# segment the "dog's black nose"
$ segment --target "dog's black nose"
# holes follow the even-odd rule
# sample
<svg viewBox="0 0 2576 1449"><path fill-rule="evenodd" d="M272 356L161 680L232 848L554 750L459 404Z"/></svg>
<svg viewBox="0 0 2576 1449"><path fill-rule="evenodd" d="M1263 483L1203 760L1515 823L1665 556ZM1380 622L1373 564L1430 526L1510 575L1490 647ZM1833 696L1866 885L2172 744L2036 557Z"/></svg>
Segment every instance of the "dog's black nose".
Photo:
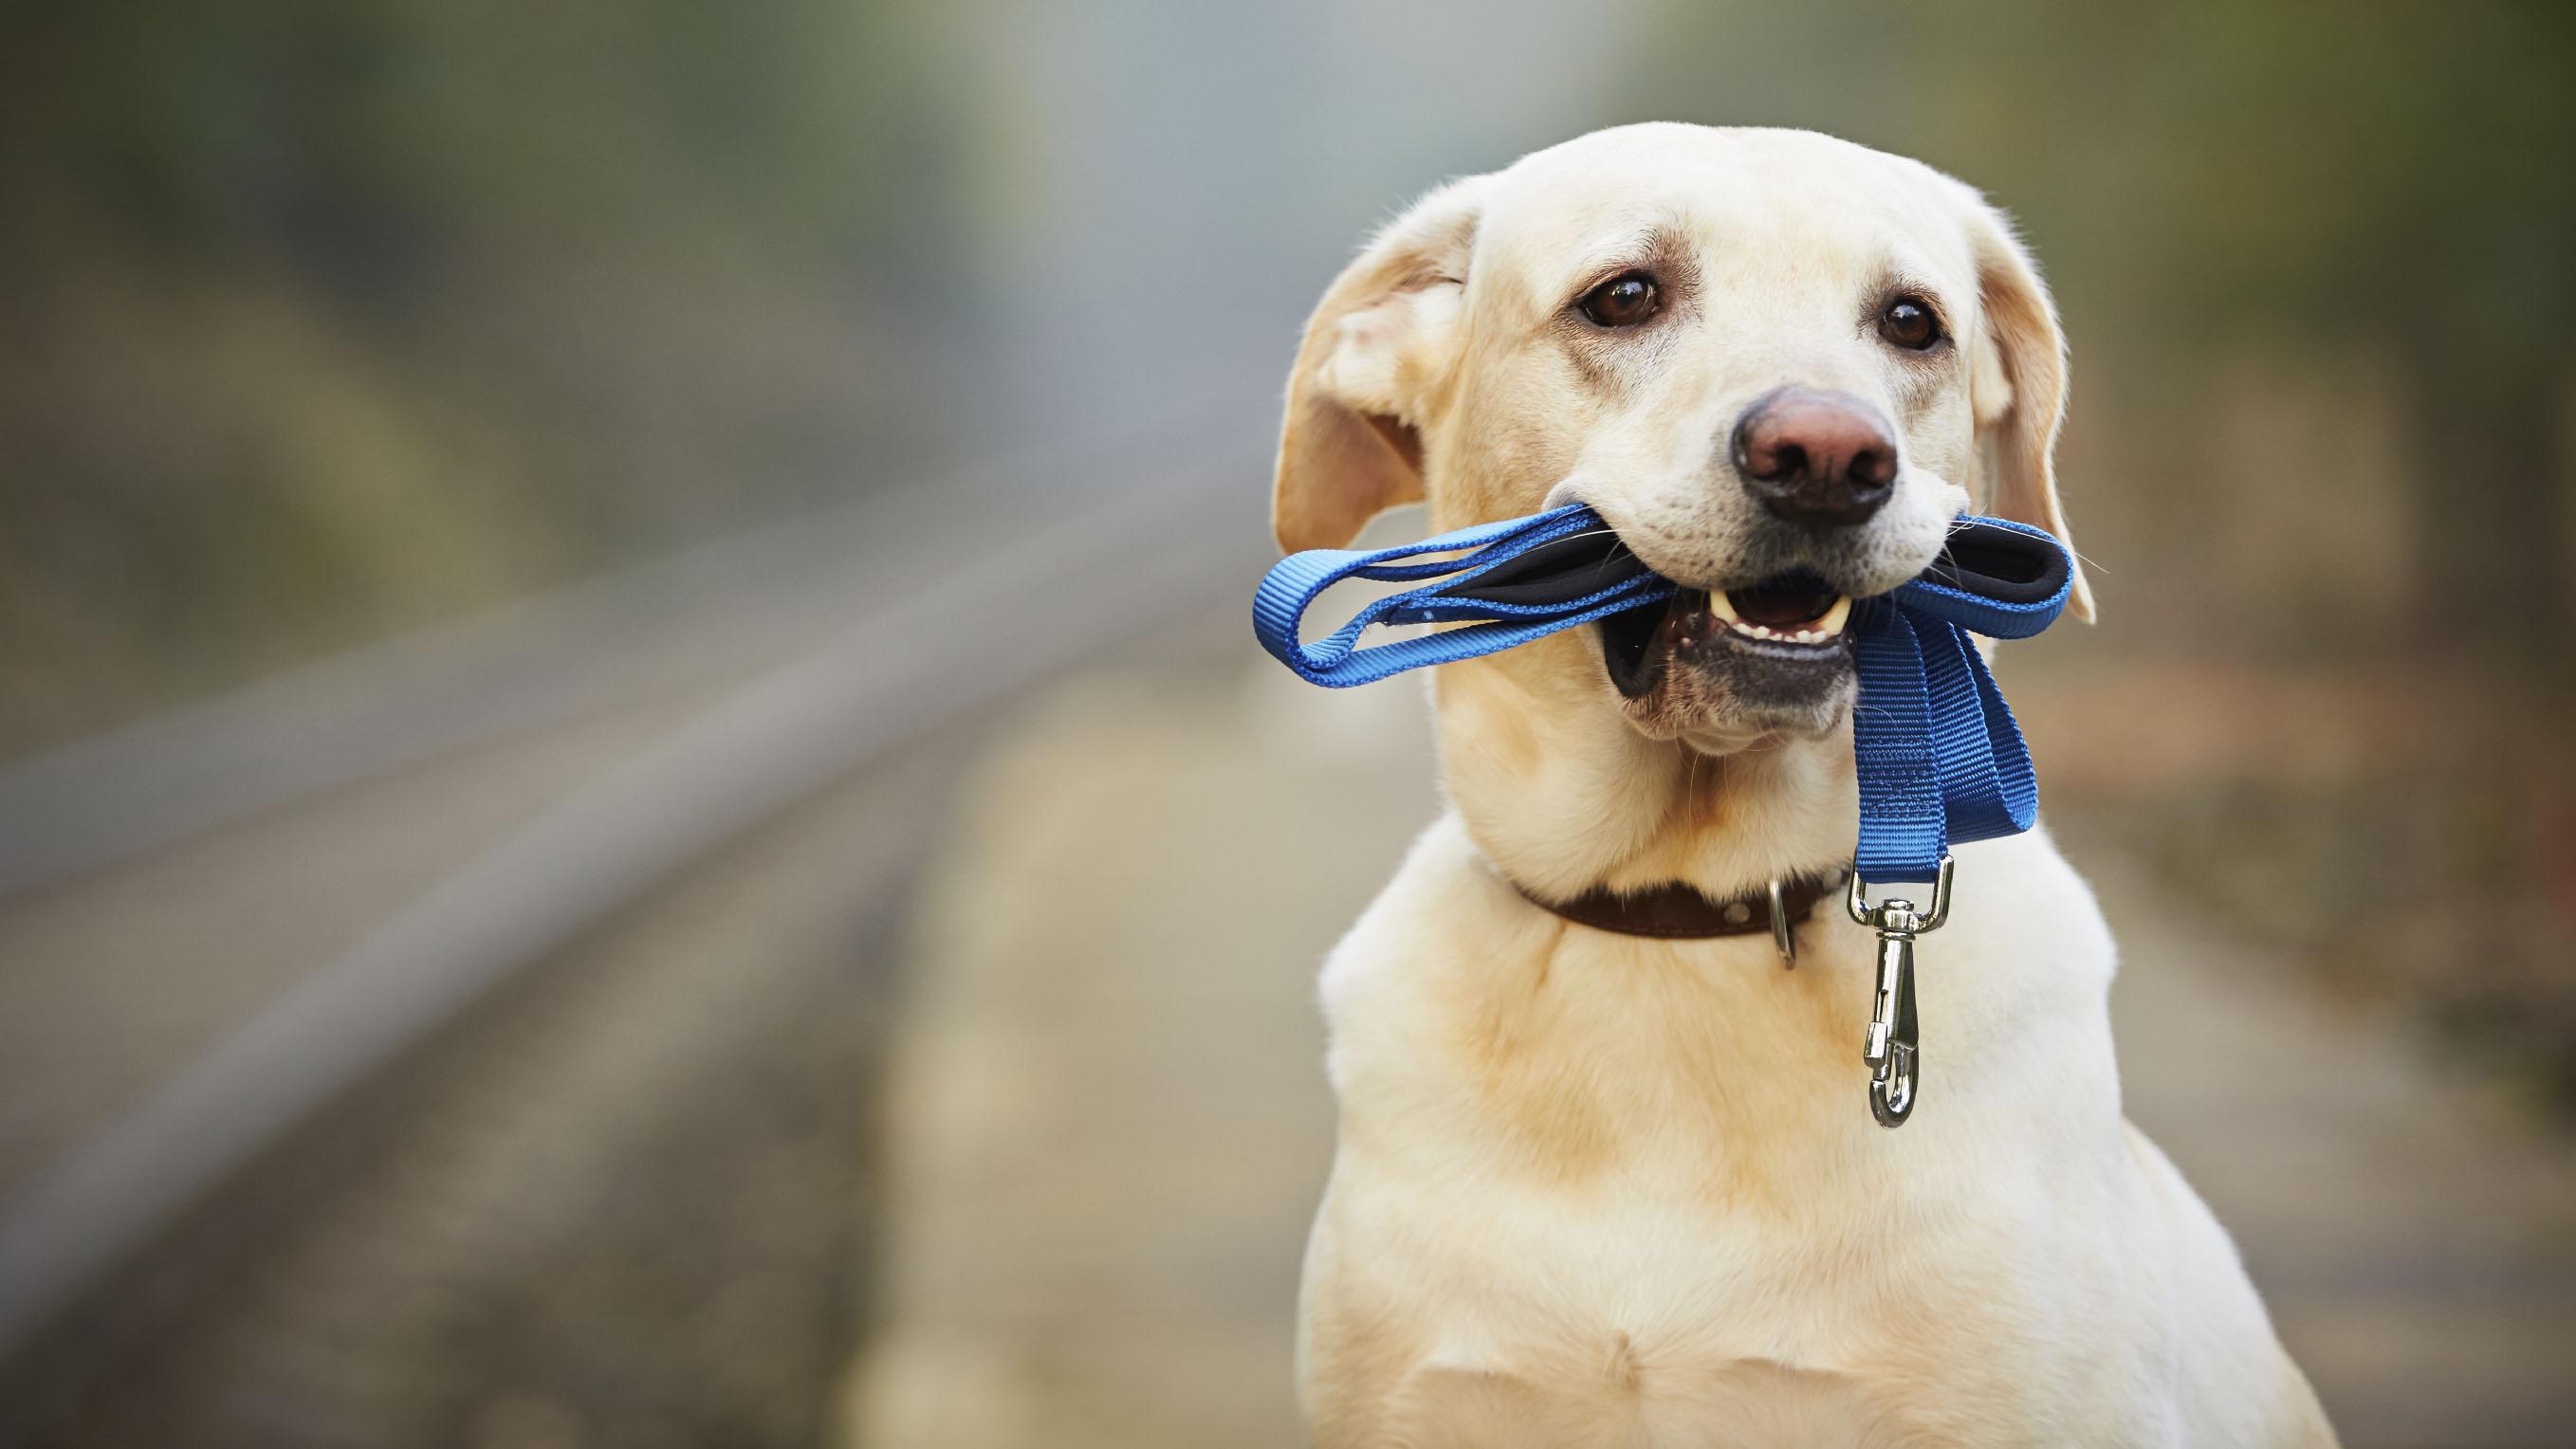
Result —
<svg viewBox="0 0 2576 1449"><path fill-rule="evenodd" d="M1732 459L1746 486L1772 515L1816 528L1853 527L1870 519L1890 497L1898 472L1897 448L1874 408L1847 394L1785 387L1759 398L1738 420L1732 432Z"/></svg>

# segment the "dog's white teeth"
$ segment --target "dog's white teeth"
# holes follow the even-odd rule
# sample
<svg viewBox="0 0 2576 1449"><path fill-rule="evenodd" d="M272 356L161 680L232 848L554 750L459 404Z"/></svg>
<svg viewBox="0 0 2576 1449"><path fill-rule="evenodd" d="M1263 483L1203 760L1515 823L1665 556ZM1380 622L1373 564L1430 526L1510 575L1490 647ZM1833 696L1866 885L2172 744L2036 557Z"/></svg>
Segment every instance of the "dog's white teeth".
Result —
<svg viewBox="0 0 2576 1449"><path fill-rule="evenodd" d="M1779 629L1743 620L1726 601L1723 593L1710 594L1711 613L1739 636L1753 639L1813 646L1830 644L1839 637L1850 613L1850 601L1847 597L1839 598L1817 621L1792 629Z"/></svg>

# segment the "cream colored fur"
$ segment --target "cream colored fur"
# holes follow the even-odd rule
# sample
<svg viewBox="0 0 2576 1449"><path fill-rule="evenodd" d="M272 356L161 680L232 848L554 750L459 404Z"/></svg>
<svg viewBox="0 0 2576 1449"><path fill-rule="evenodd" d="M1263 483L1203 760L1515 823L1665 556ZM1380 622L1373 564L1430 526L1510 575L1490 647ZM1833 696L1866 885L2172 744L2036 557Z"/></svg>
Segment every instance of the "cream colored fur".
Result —
<svg viewBox="0 0 2576 1449"><path fill-rule="evenodd" d="M2158 1151L2123 1120L2106 1003L2115 950L2089 892L2042 833L1961 848L1953 921L1923 946L1924 1101L1900 1132L1870 1121L1858 1051L1869 1005L1870 935L1832 913L1802 928L1798 969L1782 971L1766 938L1665 943L1575 927L1520 896L1684 879L1719 897L1848 855L1856 823L1847 718L1788 730L1717 696L1626 704L1608 683L1591 629L1440 671L1433 692L1449 805L1323 971L1341 1141L1305 1267L1299 1371L1320 1446L2331 1445L2333 1436L2216 1221ZM1577 496L1596 505L1649 564L1688 583L1721 581L1761 523L1726 461L1726 428L1752 398L1784 382L1841 390L1885 410L1905 453L1897 495L1870 526L1864 570L1873 589L1911 577L1967 503L2066 533L2050 466L2066 379L2054 310L2019 244L1973 191L1918 164L1808 133L1648 125L1597 133L1434 192L1372 242L1324 298L1292 375L1275 511L1285 546L1338 545L1382 507L1424 496L1443 530ZM1687 304L1651 335L1606 338L1569 322L1570 300L1623 264L1687 272ZM1957 345L1936 361L1895 357L1868 327L1869 296L1891 276L1939 296Z"/></svg>

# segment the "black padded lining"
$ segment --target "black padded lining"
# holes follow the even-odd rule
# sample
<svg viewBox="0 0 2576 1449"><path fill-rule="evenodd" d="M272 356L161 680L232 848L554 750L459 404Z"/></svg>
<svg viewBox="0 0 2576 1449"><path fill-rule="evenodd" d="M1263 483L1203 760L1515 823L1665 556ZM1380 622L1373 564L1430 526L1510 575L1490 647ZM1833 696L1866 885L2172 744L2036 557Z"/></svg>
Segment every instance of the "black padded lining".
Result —
<svg viewBox="0 0 2576 1449"><path fill-rule="evenodd" d="M1605 530L1554 540L1507 560L1463 587L1448 592L1448 597L1518 605L1544 605L1568 603L1649 572L1616 535Z"/></svg>
<svg viewBox="0 0 2576 1449"><path fill-rule="evenodd" d="M1563 605L1650 571L1616 535L1604 530L1552 541L1499 564L1467 586L1449 591L1449 597L1519 605ZM1946 547L1921 577L2013 604L2044 602L2066 586L2070 567L2065 554L2051 542L1987 521L1971 519L1954 523Z"/></svg>
<svg viewBox="0 0 2576 1449"><path fill-rule="evenodd" d="M2064 552L2051 542L1981 520L1964 520L1954 525L1944 552L1924 571L1922 577L2011 604L2035 604L2048 600L2067 585L2070 566Z"/></svg>

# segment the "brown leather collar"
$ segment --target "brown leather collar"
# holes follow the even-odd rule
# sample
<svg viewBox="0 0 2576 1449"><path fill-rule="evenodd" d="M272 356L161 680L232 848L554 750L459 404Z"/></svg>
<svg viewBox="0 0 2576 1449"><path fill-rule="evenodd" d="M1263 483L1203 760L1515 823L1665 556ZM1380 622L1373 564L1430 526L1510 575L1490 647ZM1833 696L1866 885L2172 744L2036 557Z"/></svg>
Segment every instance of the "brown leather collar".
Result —
<svg viewBox="0 0 2576 1449"><path fill-rule="evenodd" d="M1685 883L1674 882L1623 893L1599 886L1563 902L1547 901L1514 884L1526 899L1572 922L1607 932L1662 939L1696 939L1773 934L1772 883L1733 897L1718 900ZM1775 882L1787 927L1808 920L1817 904L1842 888L1848 877L1848 866Z"/></svg>

